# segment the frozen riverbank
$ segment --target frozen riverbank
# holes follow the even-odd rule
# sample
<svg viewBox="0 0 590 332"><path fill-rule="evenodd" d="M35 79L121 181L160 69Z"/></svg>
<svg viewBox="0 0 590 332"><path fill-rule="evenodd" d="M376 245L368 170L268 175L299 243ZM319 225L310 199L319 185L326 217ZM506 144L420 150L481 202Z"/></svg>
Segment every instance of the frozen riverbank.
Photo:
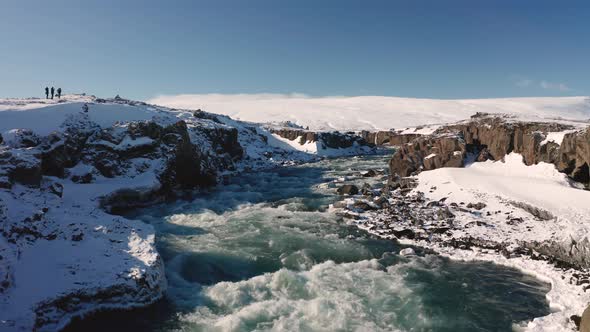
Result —
<svg viewBox="0 0 590 332"><path fill-rule="evenodd" d="M543 252L536 250L543 243L562 243L570 238L586 237L589 214L586 205L590 192L573 187L564 174L558 172L553 165L545 164L526 166L522 161L522 155L510 154L503 161L475 163L463 168L443 168L422 172L417 176L400 179L400 187L392 191L377 191L379 196L350 197L343 206L352 219L350 223L382 238L397 238L403 243L415 245L431 249L453 259L465 261L487 261L516 268L551 283L551 289L546 295L553 312L525 324L519 324L520 328L531 331L560 331L577 329L571 316L580 316L590 301L588 290L589 273L585 266L576 266L560 260L560 254L547 250ZM360 202L382 200L380 194L388 197L382 208L373 211L359 209Z"/></svg>
<svg viewBox="0 0 590 332"><path fill-rule="evenodd" d="M379 239L344 223L342 217L327 208L343 199L335 190L344 183L379 185L387 176L382 172L388 156L341 158L292 167L284 167L261 173L246 173L232 179L226 186L190 201L172 203L138 211L133 217L155 226L157 235L157 246L165 262L169 285L166 299L153 308L131 312L103 313L72 325L72 329L96 331L123 327L130 330L157 331L175 330L214 331L287 330L362 330L382 331L422 329L446 331L509 330L513 324L548 314L550 310L544 297L550 285L517 270L480 262L455 262L415 247L416 255L398 255L403 247L391 240Z"/></svg>

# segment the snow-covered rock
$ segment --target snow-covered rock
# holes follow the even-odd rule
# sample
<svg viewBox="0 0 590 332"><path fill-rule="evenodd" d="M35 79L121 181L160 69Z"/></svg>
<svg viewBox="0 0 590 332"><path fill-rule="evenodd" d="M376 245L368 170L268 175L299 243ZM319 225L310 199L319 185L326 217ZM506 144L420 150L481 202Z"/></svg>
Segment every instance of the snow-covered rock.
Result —
<svg viewBox="0 0 590 332"><path fill-rule="evenodd" d="M500 160L512 152L522 154L525 165L531 165L542 162L555 164L558 170L565 173L574 180L586 184L590 184L590 175L589 171L590 155L589 127L582 123L573 123L565 121L535 122L526 122L505 115L487 114L478 114L471 119L452 124L441 126L433 134L420 136L399 148L390 160L390 175L408 176L424 170L429 170L445 167L461 167L473 161ZM553 137L550 142L545 142L548 137Z"/></svg>
<svg viewBox="0 0 590 332"><path fill-rule="evenodd" d="M0 99L0 274L0 331L29 330L51 331L63 327L70 319L99 309L143 306L158 300L167 288L162 259L155 248L154 229L148 224L111 214L154 203L216 184L225 177L237 172L317 159L320 152L300 149L260 126L201 111L177 110L119 98L103 99L81 95L69 95L60 100L26 99ZM365 151L353 145L331 150L333 154L347 154Z"/></svg>

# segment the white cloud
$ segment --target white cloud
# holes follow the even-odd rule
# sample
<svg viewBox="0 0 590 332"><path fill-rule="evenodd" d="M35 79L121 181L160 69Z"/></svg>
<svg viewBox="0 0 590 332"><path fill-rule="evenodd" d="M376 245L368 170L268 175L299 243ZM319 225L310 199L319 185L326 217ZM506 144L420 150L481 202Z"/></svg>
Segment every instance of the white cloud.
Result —
<svg viewBox="0 0 590 332"><path fill-rule="evenodd" d="M557 83L549 82L542 80L538 85L544 89L556 90L563 91L569 91L570 89L566 84L562 83Z"/></svg>
<svg viewBox="0 0 590 332"><path fill-rule="evenodd" d="M512 76L512 80L516 86L521 88L538 87L548 90L569 91L571 90L565 83L551 82L545 80L541 80L537 81L523 76L516 75Z"/></svg>
<svg viewBox="0 0 590 332"><path fill-rule="evenodd" d="M527 87L534 83L533 80L521 78L522 79L518 79L515 84L520 87Z"/></svg>

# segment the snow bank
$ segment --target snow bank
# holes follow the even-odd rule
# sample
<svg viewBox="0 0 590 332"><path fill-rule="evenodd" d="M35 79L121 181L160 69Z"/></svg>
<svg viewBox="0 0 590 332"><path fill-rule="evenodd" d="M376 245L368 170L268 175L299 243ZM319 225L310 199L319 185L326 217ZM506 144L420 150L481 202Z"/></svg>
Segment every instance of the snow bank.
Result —
<svg viewBox="0 0 590 332"><path fill-rule="evenodd" d="M532 120L560 118L585 121L590 118L590 97L550 97L528 98L445 100L405 98L376 96L340 97L310 97L303 95L259 94L239 94L233 95L211 94L195 95L159 96L149 100L150 103L179 108L201 108L210 112L228 115L236 119L262 123L288 121L304 127L309 126L310 130L340 130L344 131L400 129L428 124L436 124L454 122L465 119L478 112L505 113Z"/></svg>
<svg viewBox="0 0 590 332"><path fill-rule="evenodd" d="M540 144L540 145L544 145L550 142L557 143L555 144L561 145L566 134L571 133L577 131L575 130L565 130L567 131L557 132L549 132L546 137Z"/></svg>
<svg viewBox="0 0 590 332"><path fill-rule="evenodd" d="M423 172L418 175L419 184L416 190L424 192L429 199L438 200L446 197L445 203L468 203L483 202L488 205L478 215L459 215L457 221L465 227L463 231L454 232L453 237L472 237L489 240L499 243L516 243L539 241L554 241L558 243L566 243L572 239L578 243L590 234L590 192L572 187L566 176L555 169L554 165L545 163L527 166L523 163L521 155L513 153L506 156L504 161L475 163L463 169L445 168ZM552 289L546 296L555 312L545 317L540 317L520 328L527 331L562 331L571 329L573 325L569 319L570 315L580 315L590 301L590 295L584 291L582 286L570 283L575 270L564 271L546 262L523 257L507 259L493 252L478 249L470 250L456 250L421 241L419 245L430 247L452 258L464 260L485 260L517 268L534 275L551 283ZM539 220L528 213L512 205L511 202L522 202L549 212L555 217L550 220ZM486 224L482 227L468 227L469 223L479 220ZM519 220L518 225L509 225L506 219ZM488 211L493 214L483 217Z"/></svg>
<svg viewBox="0 0 590 332"><path fill-rule="evenodd" d="M123 104L103 103L93 103L95 98L91 96L66 95L60 100L55 100L34 99L30 100L12 99L0 99L0 131L2 135L12 129L21 128L30 129L38 135L44 136L58 129L68 116L80 113L83 105L92 103L89 107L88 113L90 120L103 127L109 127L117 122L150 120L164 110L145 106L139 107Z"/></svg>
<svg viewBox="0 0 590 332"><path fill-rule="evenodd" d="M572 187L566 175L558 172L554 165L546 163L527 166L522 162L522 155L511 153L505 157L504 161L489 161L472 164L465 168L443 168L420 173L418 190L427 193L427 197L434 199L440 199L446 197L449 202L472 202L474 198L486 202L490 211L503 209L508 201L522 202L548 211L559 220L537 221L546 224L544 228L535 227L533 231L529 231L524 234L513 234L515 240L529 238L536 240L548 239L552 238L552 234L558 234L562 239L570 236L575 239L586 237L590 232L590 192ZM436 186L436 190L429 189Z"/></svg>

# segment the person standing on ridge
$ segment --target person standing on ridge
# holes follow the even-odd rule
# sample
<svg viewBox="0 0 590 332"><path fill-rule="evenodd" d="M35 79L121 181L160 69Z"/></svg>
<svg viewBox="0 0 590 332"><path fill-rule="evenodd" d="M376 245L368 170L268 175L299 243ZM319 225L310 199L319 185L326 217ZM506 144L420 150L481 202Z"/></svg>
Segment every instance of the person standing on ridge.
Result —
<svg viewBox="0 0 590 332"><path fill-rule="evenodd" d="M55 91L54 87L51 87L51 99L54 99L54 95Z"/></svg>
<svg viewBox="0 0 590 332"><path fill-rule="evenodd" d="M49 97L49 89L50 88L46 87L45 88L46 99L50 98Z"/></svg>
<svg viewBox="0 0 590 332"><path fill-rule="evenodd" d="M57 96L59 100L61 97L62 90L63 89L59 88L57 90Z"/></svg>

